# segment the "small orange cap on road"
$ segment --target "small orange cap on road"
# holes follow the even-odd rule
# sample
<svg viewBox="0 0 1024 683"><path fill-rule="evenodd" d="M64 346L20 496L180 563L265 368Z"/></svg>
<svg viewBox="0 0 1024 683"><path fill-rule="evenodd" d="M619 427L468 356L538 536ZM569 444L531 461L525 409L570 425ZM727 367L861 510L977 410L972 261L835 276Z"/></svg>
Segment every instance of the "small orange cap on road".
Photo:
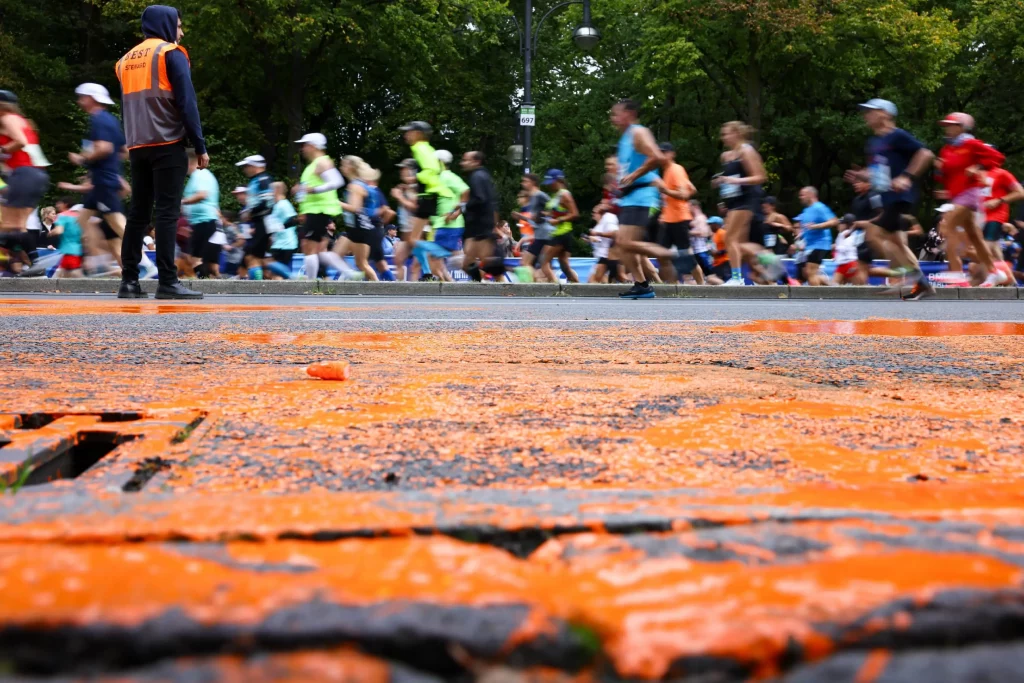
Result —
<svg viewBox="0 0 1024 683"><path fill-rule="evenodd" d="M306 368L306 373L311 377L324 380L343 381L348 379L350 374L350 364L346 361L330 361L326 362L314 363Z"/></svg>

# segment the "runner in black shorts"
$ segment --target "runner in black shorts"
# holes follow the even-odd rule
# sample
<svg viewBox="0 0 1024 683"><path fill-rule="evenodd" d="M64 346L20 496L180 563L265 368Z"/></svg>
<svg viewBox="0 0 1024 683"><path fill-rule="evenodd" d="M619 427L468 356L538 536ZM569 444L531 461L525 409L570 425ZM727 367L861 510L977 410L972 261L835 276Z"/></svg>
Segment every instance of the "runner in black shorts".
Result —
<svg viewBox="0 0 1024 683"><path fill-rule="evenodd" d="M252 229L252 236L244 251L243 262L248 269L248 278L254 280L263 280L262 264L269 250L269 236L263 219L272 211L274 200L272 180L266 170L266 162L261 155L251 155L235 165L242 167L245 174L249 179L246 197L246 203L243 209L243 219L248 220Z"/></svg>

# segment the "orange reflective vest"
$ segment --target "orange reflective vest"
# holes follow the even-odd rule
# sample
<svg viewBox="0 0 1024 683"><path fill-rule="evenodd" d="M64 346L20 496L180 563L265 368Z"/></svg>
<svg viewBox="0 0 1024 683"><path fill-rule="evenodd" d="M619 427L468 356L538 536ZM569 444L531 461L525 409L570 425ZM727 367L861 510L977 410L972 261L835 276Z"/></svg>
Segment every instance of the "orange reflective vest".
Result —
<svg viewBox="0 0 1024 683"><path fill-rule="evenodd" d="M148 38L127 53L117 62L115 69L122 91L122 115L125 131L126 145L129 149L175 143L185 138L185 130L182 118L175 104L174 94L166 71L166 55L173 50L181 50L187 57L187 53L182 47L158 38Z"/></svg>

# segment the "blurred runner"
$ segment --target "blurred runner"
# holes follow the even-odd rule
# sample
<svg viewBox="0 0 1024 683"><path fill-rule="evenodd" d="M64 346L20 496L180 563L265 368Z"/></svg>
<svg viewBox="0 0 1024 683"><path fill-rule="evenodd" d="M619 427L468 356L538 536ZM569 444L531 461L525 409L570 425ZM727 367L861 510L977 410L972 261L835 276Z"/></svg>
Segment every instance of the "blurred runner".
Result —
<svg viewBox="0 0 1024 683"><path fill-rule="evenodd" d="M370 214L374 229L374 235L369 258L381 281L396 281L386 260L387 252L385 247L387 243L385 226L389 225L397 216L396 212L390 207L383 192L379 187L381 173L379 169L371 168L367 178L367 182L372 209ZM393 255L393 246L391 252Z"/></svg>
<svg viewBox="0 0 1024 683"><path fill-rule="evenodd" d="M414 159L406 159L399 163L401 184L392 189L391 195L398 203L399 234L401 241L395 245L394 261L396 268L396 276L398 281L415 280L425 273L429 273L429 265L425 261L421 263L418 259L413 260L411 268L407 267L412 256L412 245L410 238L417 208L418 182L416 178L417 165Z"/></svg>
<svg viewBox="0 0 1024 683"><path fill-rule="evenodd" d="M912 214L918 197L915 185L924 173L934 157L933 153L908 132L895 126L897 108L892 102L877 98L860 105L866 124L873 133L866 146L868 169L851 169L843 177L850 183L869 182L872 190L872 207L879 210L879 214L871 222L878 230L868 230L868 240L875 240L874 246L878 255L886 256L906 273L905 279L896 286L900 288L908 283L914 284L907 299L917 299L935 294L933 288L921 271L917 258L910 249L904 231L907 227L900 217L906 213Z"/></svg>
<svg viewBox="0 0 1024 683"><path fill-rule="evenodd" d="M266 171L266 161L262 155L252 155L236 163L249 179L246 192L245 204L242 211L242 219L249 223L251 231L248 243L244 252L243 264L247 271L248 280L263 280L263 263L269 249L269 236L266 229L265 219L271 213L274 203L271 177Z"/></svg>
<svg viewBox="0 0 1024 683"><path fill-rule="evenodd" d="M837 285L849 284L854 285L867 285L868 277L867 270L859 266L858 248L864 239L864 232L862 228L858 228L855 214L850 213L841 218L839 230L835 242L834 258L836 265L834 280Z"/></svg>
<svg viewBox="0 0 1024 683"><path fill-rule="evenodd" d="M370 250L376 235L370 214L372 210L369 187L367 182L372 170L364 160L355 156L345 156L342 161L342 173L348 181L346 189L345 199L342 203L343 217L346 227L346 239L339 239L333 252L343 257L346 251L350 250L354 257L356 269L362 272L369 281L378 281L377 274L369 264Z"/></svg>
<svg viewBox="0 0 1024 683"><path fill-rule="evenodd" d="M439 212L439 199L452 197L451 192L441 180L442 167L437 157L437 153L428 140L433 131L430 125L422 121L414 121L400 128L411 151L415 166L417 185L416 207L414 210L410 230L403 238L410 252L423 240L425 229Z"/></svg>
<svg viewBox="0 0 1024 683"><path fill-rule="evenodd" d="M564 173L557 169L550 169L545 175L543 184L553 189L554 193L545 205L545 218L551 226L549 241L540 253L539 265L548 281L559 282L551 266L552 259L557 258L562 272L569 283L578 283L578 276L572 268L570 260L573 241L572 228L572 221L579 217L579 212L574 198L568 189Z"/></svg>
<svg viewBox="0 0 1024 683"><path fill-rule="evenodd" d="M464 270L472 280L479 282L483 279L482 272L497 277L505 273L504 254L498 252L495 228L497 216L498 194L492 177L488 169L483 165L485 160L483 152L471 151L464 154L461 161L461 168L469 174L468 181L468 196L461 209L465 219L464 242Z"/></svg>
<svg viewBox="0 0 1024 683"><path fill-rule="evenodd" d="M282 182L273 182L272 187L274 195L274 204L271 213L266 217L265 222L270 239L270 257L264 261L264 266L276 276L282 279L292 279L292 260L299 247L296 227L298 223L297 211L288 199L288 189L286 184Z"/></svg>
<svg viewBox="0 0 1024 683"><path fill-rule="evenodd" d="M49 186L49 177L45 169L50 165L40 147L38 134L33 123L26 118L19 107L19 101L15 94L8 90L0 90L0 174L6 185L0 217L0 249L6 250L10 259L8 268L15 273L20 272L22 265L29 265L28 253L34 249L27 227L29 217L36 209Z"/></svg>
<svg viewBox="0 0 1024 683"><path fill-rule="evenodd" d="M336 191L344 186L343 176L326 152L327 140L322 133L308 133L296 142L302 145L300 152L307 164L300 177L300 183L292 187L292 193L298 203L299 211L302 215L301 248L304 258L304 272L307 279L314 280L319 276L322 258L325 266L329 262L341 276L349 276L354 272L348 265L326 250L328 226L343 211Z"/></svg>
<svg viewBox="0 0 1024 683"><path fill-rule="evenodd" d="M690 200L690 207L693 218L691 222L691 246L695 260L702 272L703 277L696 282L700 284L707 284L706 278L713 273L713 259L711 251L711 231L708 221L708 217L704 214L700 202L696 200Z"/></svg>
<svg viewBox="0 0 1024 683"><path fill-rule="evenodd" d="M762 199L762 208L765 246L776 254L782 256L787 255L796 237L791 221L785 215L778 211L776 197L769 196Z"/></svg>
<svg viewBox="0 0 1024 683"><path fill-rule="evenodd" d="M812 286L824 286L830 284L829 279L821 269L823 261L831 258L833 245L832 228L840 224L832 210L819 200L817 189L809 186L801 189L799 196L805 210L796 218L801 230L801 238L804 242L807 257L805 271L807 283Z"/></svg>
<svg viewBox="0 0 1024 683"><path fill-rule="evenodd" d="M634 100L624 99L612 107L609 118L621 135L618 143L619 205L619 235L616 241L626 270L634 278L634 284L629 290L620 294L623 299L655 298L655 292L650 283L650 275L641 264L641 256L672 260L676 255L657 245L644 242L645 233L654 213L659 209L661 202L656 182L659 178L657 171L667 163L650 130L638 123L639 105Z"/></svg>
<svg viewBox="0 0 1024 683"><path fill-rule="evenodd" d="M696 189L683 166L676 162L676 153L672 143L664 142L659 147L667 160L662 172L662 178L655 180L655 186L661 194L662 206L658 239L659 245L672 251L675 255L671 263L664 259L660 260L662 279L671 280L674 274L676 281L681 281L685 275L692 275L698 284L704 284L703 273L698 266L693 254L690 235L693 216L688 200L696 193Z"/></svg>
<svg viewBox="0 0 1024 683"><path fill-rule="evenodd" d="M455 268L462 265L462 243L465 221L459 208L468 195L469 187L457 174L449 170L454 158L449 150L437 150L437 158L441 166L440 181L448 192L448 197L439 197L437 214L432 220L434 230L430 247L437 247L428 249L428 256L432 273L441 280L451 282L452 278L446 260L451 259Z"/></svg>
<svg viewBox="0 0 1024 683"><path fill-rule="evenodd" d="M766 269L765 277L771 283L782 273L781 265L773 253L765 250L762 223L762 185L768 179L760 155L749 143L752 129L741 121L731 121L721 127L721 141L727 150L721 155L722 171L712 182L726 204L727 212L725 219L726 233L726 243L731 269L730 279L723 284L730 286L743 286L742 265L745 256L758 259L761 266Z"/></svg>
<svg viewBox="0 0 1024 683"><path fill-rule="evenodd" d="M1001 153L974 137L970 132L974 127L974 118L967 114L955 111L938 122L944 131L946 143L940 151L936 171L936 176L953 208L944 218L947 227L951 233L963 231L983 269L985 277L981 287L989 287L1005 284L1007 280L1005 272L996 269L992 255L983 235L982 228L975 219L975 214L981 211L986 187L984 171L990 171L1000 166L1005 158Z"/></svg>
<svg viewBox="0 0 1024 683"><path fill-rule="evenodd" d="M1001 244L1004 233L1004 225L1010 221L1010 205L1024 198L1024 189L1012 173L1003 168L994 168L986 175L985 199L983 206L985 213L984 238L994 261L1000 261L1004 260L1003 250Z"/></svg>
<svg viewBox="0 0 1024 683"><path fill-rule="evenodd" d="M59 247L62 257L54 276L58 278L79 278L84 277L83 267L83 258L82 225L78 219L78 214L82 207L81 203L66 209L58 214L53 233L59 237ZM66 207L69 200L63 200L57 204Z"/></svg>
<svg viewBox="0 0 1024 683"><path fill-rule="evenodd" d="M73 164L88 168L91 188L86 194L78 217L84 232L94 216L100 216L110 232L105 234L113 256L119 267L121 263L122 241L125 229L125 220L120 195L122 188L121 168L123 159L128 158L120 123L107 109L113 102L106 88L96 83L86 83L76 87L77 105L90 116L89 130L81 153L71 153L67 156Z"/></svg>
<svg viewBox="0 0 1024 683"><path fill-rule="evenodd" d="M609 257L610 250L619 231L618 217L610 209L608 205L602 203L593 208L592 217L596 224L589 232L589 238L593 245L593 255L597 262L588 279L588 283L603 283L607 281L619 281L619 262Z"/></svg>
<svg viewBox="0 0 1024 683"><path fill-rule="evenodd" d="M192 232L186 256L190 259L192 267L203 277L218 277L221 246L210 242L218 232L220 209L220 195L218 182L209 168L199 168L198 156L193 149L188 149L188 165L189 179L185 187L182 202L182 212L188 220Z"/></svg>
<svg viewBox="0 0 1024 683"><path fill-rule="evenodd" d="M522 177L521 186L526 195L526 204L521 212L512 212L513 219L529 221L533 234L533 239L526 250L521 254L521 266L516 269L517 278L522 282L531 282L534 278L533 270L539 256L550 241L550 234L552 227L543 214L550 197L540 189L540 177L535 174L529 173Z"/></svg>

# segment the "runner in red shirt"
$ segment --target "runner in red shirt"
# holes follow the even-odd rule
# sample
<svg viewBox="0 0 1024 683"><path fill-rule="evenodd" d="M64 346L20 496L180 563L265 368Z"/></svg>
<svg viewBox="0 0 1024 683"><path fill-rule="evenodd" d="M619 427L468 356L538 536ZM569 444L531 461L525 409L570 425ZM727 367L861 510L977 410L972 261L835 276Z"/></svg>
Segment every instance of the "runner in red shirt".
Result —
<svg viewBox="0 0 1024 683"><path fill-rule="evenodd" d="M15 94L7 90L0 90L0 170L7 184L5 200L0 224L0 248L5 248L12 253L19 252L22 260L27 262L27 255L34 247L34 241L26 230L28 218L36 208L49 185L49 177L45 170L49 163L40 149L38 135L33 124L25 118L18 105L18 99Z"/></svg>
<svg viewBox="0 0 1024 683"><path fill-rule="evenodd" d="M954 207L946 216L947 229L951 232L962 229L976 250L979 261L986 275L983 287L992 287L1005 281L1005 273L995 270L994 262L985 242L981 227L977 224L974 214L982 210L985 176L984 172L1000 167L1004 160L1002 153L979 140L968 132L974 128L974 119L970 115L957 112L947 116L938 123L945 131L946 144L939 153L937 177Z"/></svg>
<svg viewBox="0 0 1024 683"><path fill-rule="evenodd" d="M983 231L984 238L995 261L1003 261L1003 256L1000 242L1003 232L1003 224L1009 222L1010 212L1009 204L1024 199L1024 188L1010 172L1002 168L997 168L989 172L987 176L987 186L985 194L988 198L984 203L986 219Z"/></svg>

